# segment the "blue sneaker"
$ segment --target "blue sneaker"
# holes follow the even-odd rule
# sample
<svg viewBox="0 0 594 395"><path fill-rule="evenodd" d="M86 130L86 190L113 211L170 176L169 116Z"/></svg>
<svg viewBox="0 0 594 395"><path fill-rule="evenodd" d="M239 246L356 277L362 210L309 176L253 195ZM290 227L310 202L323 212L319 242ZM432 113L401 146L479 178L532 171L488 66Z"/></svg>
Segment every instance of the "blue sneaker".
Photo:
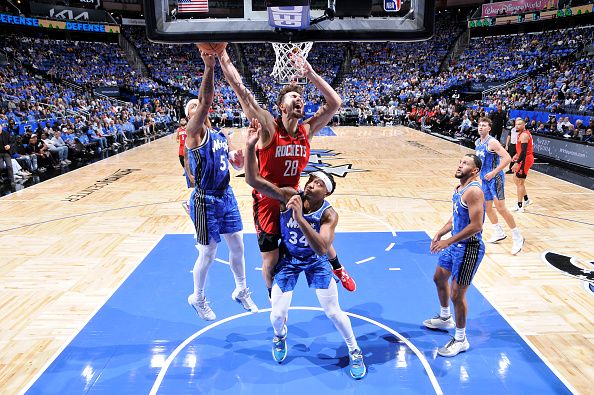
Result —
<svg viewBox="0 0 594 395"><path fill-rule="evenodd" d="M359 349L356 349L349 353L350 361L350 374L353 378L358 380L362 378L366 375L366 367L364 363L363 356Z"/></svg>
<svg viewBox="0 0 594 395"><path fill-rule="evenodd" d="M279 336L275 335L272 341L273 343L272 351L273 359L280 364L284 361L287 355L287 350L286 339L288 331L286 325L284 328L284 336Z"/></svg>

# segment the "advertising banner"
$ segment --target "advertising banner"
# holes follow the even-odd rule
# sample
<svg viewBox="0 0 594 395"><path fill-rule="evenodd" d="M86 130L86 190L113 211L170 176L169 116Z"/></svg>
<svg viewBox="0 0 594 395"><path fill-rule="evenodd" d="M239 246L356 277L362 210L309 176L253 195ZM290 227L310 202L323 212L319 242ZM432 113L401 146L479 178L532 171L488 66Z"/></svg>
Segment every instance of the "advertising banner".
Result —
<svg viewBox="0 0 594 395"><path fill-rule="evenodd" d="M570 163L594 169L594 146L583 144L569 140L562 140L546 137L541 135L533 134L534 152L535 154Z"/></svg>
<svg viewBox="0 0 594 395"><path fill-rule="evenodd" d="M534 11L557 9L558 7L558 0L511 0L507 1L484 4L482 6L482 17L491 17L505 15L512 15Z"/></svg>

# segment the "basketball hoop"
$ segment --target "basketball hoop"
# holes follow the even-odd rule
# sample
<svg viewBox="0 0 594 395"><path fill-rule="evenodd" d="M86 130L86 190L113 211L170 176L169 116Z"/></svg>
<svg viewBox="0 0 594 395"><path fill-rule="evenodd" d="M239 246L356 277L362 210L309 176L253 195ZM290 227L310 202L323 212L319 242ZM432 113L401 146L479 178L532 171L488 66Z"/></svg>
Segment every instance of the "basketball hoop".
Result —
<svg viewBox="0 0 594 395"><path fill-rule="evenodd" d="M299 84L299 80L303 80L305 69L305 62L314 42L287 43L271 42L275 52L276 60L272 72L272 76L277 78L280 83L289 83L292 79L296 78Z"/></svg>

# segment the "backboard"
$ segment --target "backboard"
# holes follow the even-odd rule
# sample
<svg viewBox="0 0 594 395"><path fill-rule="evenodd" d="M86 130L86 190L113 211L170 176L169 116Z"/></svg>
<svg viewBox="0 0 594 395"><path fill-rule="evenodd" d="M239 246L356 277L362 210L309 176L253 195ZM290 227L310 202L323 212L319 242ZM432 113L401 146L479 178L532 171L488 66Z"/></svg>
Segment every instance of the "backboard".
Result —
<svg viewBox="0 0 594 395"><path fill-rule="evenodd" d="M168 43L185 43L226 41L235 42L302 42L306 41L323 42L374 41L411 41L428 39L433 35L434 12L435 1L429 0L144 0L144 9L148 38L153 41ZM273 21L281 21L282 27L274 26Z"/></svg>

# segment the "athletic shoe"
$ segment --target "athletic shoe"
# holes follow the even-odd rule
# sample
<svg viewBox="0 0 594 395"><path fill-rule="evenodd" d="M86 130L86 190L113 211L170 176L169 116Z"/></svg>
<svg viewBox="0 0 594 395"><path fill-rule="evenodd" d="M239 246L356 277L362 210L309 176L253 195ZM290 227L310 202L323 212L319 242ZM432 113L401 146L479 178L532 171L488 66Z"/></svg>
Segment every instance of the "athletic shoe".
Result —
<svg viewBox="0 0 594 395"><path fill-rule="evenodd" d="M512 212L522 213L524 212L524 208L522 207L520 207L516 205L516 206L513 207L509 210Z"/></svg>
<svg viewBox="0 0 594 395"><path fill-rule="evenodd" d="M504 232L497 232L486 242L495 244L503 240L507 237Z"/></svg>
<svg viewBox="0 0 594 395"><path fill-rule="evenodd" d="M470 345L466 337L463 340L459 341L453 337L444 347L438 349L437 353L441 356L448 357L452 357L457 355L461 352L464 352L468 350Z"/></svg>
<svg viewBox="0 0 594 395"><path fill-rule="evenodd" d="M455 323L451 314L448 318L443 318L439 315L437 315L430 319L423 321L423 325L428 328L433 329L439 329L444 330L451 329L455 327Z"/></svg>
<svg viewBox="0 0 594 395"><path fill-rule="evenodd" d="M205 298L200 300L193 294L188 296L188 302L194 309L201 318L207 321L212 321L216 319L216 315L212 309L210 308L209 303Z"/></svg>
<svg viewBox="0 0 594 395"><path fill-rule="evenodd" d="M337 276L340 281L345 289L352 292L356 290L356 283L348 273L344 267L335 270L333 270L334 275Z"/></svg>
<svg viewBox="0 0 594 395"><path fill-rule="evenodd" d="M184 210L188 216L189 214L190 216L190 209L189 205L187 201L185 201L181 204L184 209Z"/></svg>
<svg viewBox="0 0 594 395"><path fill-rule="evenodd" d="M366 366L364 363L363 355L359 349L356 349L349 353L350 361L350 374L353 378L358 380L362 378L366 375L366 370L367 372Z"/></svg>
<svg viewBox="0 0 594 395"><path fill-rule="evenodd" d="M258 313L258 308L251 298L251 293L248 287L240 291L237 287L233 292L231 296L233 300L242 305L242 306L246 311L250 311L254 313Z"/></svg>
<svg viewBox="0 0 594 395"><path fill-rule="evenodd" d="M519 235L521 236L518 238L513 237L513 243L511 251L512 255L516 255L517 254L522 250L524 243L525 240L523 236Z"/></svg>
<svg viewBox="0 0 594 395"><path fill-rule="evenodd" d="M273 342L272 353L273 359L280 364L284 361L287 355L287 348L286 339L288 330L285 324L284 328L284 335L280 336L274 335L272 342Z"/></svg>
<svg viewBox="0 0 594 395"><path fill-rule="evenodd" d="M525 207L532 204L534 202L530 199L526 200L524 200L523 205Z"/></svg>

